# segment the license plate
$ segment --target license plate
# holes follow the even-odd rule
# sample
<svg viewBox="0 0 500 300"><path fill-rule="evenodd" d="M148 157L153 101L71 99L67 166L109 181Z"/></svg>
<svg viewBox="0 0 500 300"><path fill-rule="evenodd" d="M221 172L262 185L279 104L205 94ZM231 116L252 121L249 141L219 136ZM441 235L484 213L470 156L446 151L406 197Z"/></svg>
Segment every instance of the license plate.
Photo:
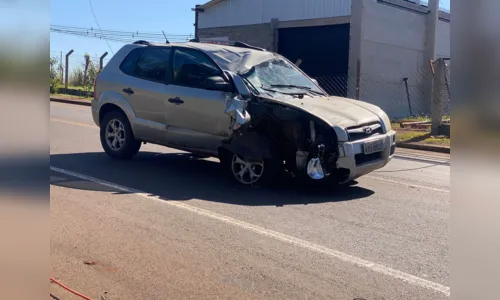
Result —
<svg viewBox="0 0 500 300"><path fill-rule="evenodd" d="M383 151L384 145L384 140L380 139L382 140L378 140L364 143L363 146L364 155L365 154L370 154Z"/></svg>

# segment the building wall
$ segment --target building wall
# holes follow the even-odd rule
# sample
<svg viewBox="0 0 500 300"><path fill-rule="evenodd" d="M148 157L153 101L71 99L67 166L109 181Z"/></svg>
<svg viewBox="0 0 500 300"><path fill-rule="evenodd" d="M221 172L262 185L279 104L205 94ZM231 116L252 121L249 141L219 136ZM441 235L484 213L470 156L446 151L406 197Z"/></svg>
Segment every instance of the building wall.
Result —
<svg viewBox="0 0 500 300"><path fill-rule="evenodd" d="M277 18L281 21L288 21L301 20L347 16L351 14L351 0L225 0L215 5L205 9L205 11L199 15L199 29L235 26L270 23L273 18Z"/></svg>
<svg viewBox="0 0 500 300"><path fill-rule="evenodd" d="M270 50L274 50L274 31L270 22L266 24L257 24L251 25L235 26L212 28L203 28L198 30L199 39L216 38L221 40L238 41L244 42L252 45Z"/></svg>
<svg viewBox="0 0 500 300"><path fill-rule="evenodd" d="M363 0L362 12L362 25L360 45L360 100L376 104L386 111L392 117L404 116L410 114L405 86L403 78L407 77L413 114L429 113L430 99L426 99L425 86L425 80L429 75L430 65L424 58L425 45L426 41L427 15L394 7L371 0ZM450 23L439 20L436 53L438 57L450 57Z"/></svg>

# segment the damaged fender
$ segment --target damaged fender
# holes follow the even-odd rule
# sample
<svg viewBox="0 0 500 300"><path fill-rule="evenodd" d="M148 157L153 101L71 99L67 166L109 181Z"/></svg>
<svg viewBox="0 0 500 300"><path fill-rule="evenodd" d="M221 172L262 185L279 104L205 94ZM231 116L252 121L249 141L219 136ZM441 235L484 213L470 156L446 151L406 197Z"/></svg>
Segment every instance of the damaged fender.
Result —
<svg viewBox="0 0 500 300"><path fill-rule="evenodd" d="M225 113L231 116L231 131L236 131L244 125L250 123L251 119L250 114L246 111L247 105L247 101L242 99L240 95L235 96L228 96L226 100Z"/></svg>

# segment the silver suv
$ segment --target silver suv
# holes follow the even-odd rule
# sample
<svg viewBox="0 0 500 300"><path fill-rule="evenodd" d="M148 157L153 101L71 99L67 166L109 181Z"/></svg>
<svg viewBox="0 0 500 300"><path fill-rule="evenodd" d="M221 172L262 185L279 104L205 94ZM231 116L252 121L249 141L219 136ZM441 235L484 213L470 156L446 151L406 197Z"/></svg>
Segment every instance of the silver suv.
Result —
<svg viewBox="0 0 500 300"><path fill-rule="evenodd" d="M116 53L96 79L92 111L94 121L100 128L100 139L106 153L114 158L127 159L138 153L142 143L153 143L205 156L218 157L230 176L245 185L269 184L283 171L312 180L332 179L338 183L345 183L386 165L395 152L395 133L391 128L389 118L379 107L360 101L330 96L312 79L281 55L238 42L228 45L217 45L194 41L185 43L157 44L140 41L125 46Z"/></svg>

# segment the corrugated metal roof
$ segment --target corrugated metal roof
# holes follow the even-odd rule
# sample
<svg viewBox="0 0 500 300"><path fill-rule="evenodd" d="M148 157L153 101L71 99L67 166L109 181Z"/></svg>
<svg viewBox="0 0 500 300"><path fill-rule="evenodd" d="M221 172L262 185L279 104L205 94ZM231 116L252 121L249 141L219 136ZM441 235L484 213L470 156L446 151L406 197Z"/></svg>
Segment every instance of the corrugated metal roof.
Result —
<svg viewBox="0 0 500 300"><path fill-rule="evenodd" d="M199 7L203 9L208 8L219 3L219 2L226 1L224 0L212 0L210 1L209 1Z"/></svg>

